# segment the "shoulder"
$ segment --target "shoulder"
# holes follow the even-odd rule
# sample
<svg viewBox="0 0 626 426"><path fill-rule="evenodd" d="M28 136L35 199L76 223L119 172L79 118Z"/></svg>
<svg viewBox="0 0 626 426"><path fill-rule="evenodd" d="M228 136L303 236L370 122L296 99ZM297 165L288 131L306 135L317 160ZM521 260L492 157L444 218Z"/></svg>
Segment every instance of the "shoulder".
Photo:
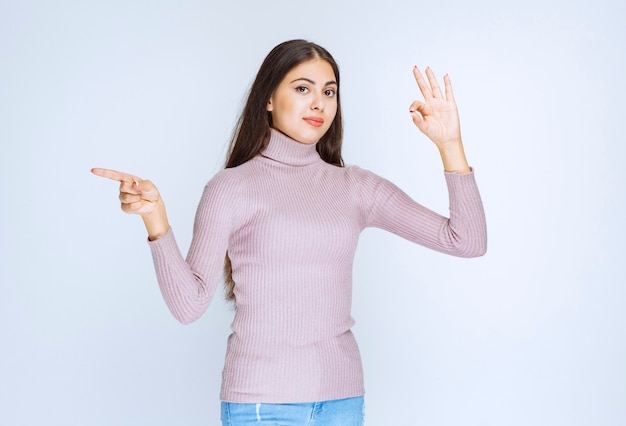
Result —
<svg viewBox="0 0 626 426"><path fill-rule="evenodd" d="M244 181L240 172L235 168L231 168L227 169L223 169L217 173L205 184L201 200L201 204L231 204L236 200L244 187Z"/></svg>
<svg viewBox="0 0 626 426"><path fill-rule="evenodd" d="M254 173L250 171L251 161L248 162L236 167L223 169L214 175L206 184L206 188L221 189L227 189L234 190L245 186L246 182L253 178Z"/></svg>
<svg viewBox="0 0 626 426"><path fill-rule="evenodd" d="M358 186L369 187L376 187L380 185L388 182L388 181L370 170L364 169L355 165L345 166L345 174L346 178L350 180L354 184Z"/></svg>
<svg viewBox="0 0 626 426"><path fill-rule="evenodd" d="M240 167L224 169L216 173L205 185L198 207L197 218L213 222L218 222L224 226L231 227L238 219L242 211L242 201L247 197L246 188L247 188L245 175L240 169Z"/></svg>
<svg viewBox="0 0 626 426"><path fill-rule="evenodd" d="M350 180L351 184L363 205L367 206L367 208L371 208L376 204L386 203L389 199L398 197L405 198L406 194L395 184L389 180L369 170L356 166L351 166L346 168L346 174Z"/></svg>
<svg viewBox="0 0 626 426"><path fill-rule="evenodd" d="M230 168L226 169L223 169L218 172L207 182L206 186L217 186L234 185L238 181L238 177L239 173L238 174L237 168Z"/></svg>

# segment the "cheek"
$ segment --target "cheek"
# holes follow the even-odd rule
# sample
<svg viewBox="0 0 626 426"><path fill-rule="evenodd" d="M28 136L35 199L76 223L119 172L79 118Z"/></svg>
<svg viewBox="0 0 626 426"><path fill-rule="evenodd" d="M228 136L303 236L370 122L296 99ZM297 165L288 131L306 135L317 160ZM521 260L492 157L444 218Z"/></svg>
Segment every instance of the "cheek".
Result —
<svg viewBox="0 0 626 426"><path fill-rule="evenodd" d="M333 122L336 117L337 112L338 108L336 103L334 103L328 111L328 113L332 118Z"/></svg>
<svg viewBox="0 0 626 426"><path fill-rule="evenodd" d="M292 99L281 99L279 102L274 104L274 111L278 114L284 116L288 116L292 114L297 111L299 107L298 102Z"/></svg>

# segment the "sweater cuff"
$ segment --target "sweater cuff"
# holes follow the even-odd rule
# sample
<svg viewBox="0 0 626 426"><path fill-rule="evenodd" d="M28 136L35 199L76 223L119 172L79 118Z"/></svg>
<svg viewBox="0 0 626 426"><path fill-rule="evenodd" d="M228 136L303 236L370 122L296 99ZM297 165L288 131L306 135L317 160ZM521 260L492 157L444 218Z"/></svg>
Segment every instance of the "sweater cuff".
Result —
<svg viewBox="0 0 626 426"><path fill-rule="evenodd" d="M474 173L473 168L470 167L470 172L465 174L459 174L455 172L450 172L444 171L444 174L448 188L450 196L461 194L470 194L477 190L477 185Z"/></svg>
<svg viewBox="0 0 626 426"><path fill-rule="evenodd" d="M151 250L153 257L155 260L169 253L174 253L178 252L178 248L176 240L171 226L167 233L161 237L155 240L151 241L147 238L146 240Z"/></svg>

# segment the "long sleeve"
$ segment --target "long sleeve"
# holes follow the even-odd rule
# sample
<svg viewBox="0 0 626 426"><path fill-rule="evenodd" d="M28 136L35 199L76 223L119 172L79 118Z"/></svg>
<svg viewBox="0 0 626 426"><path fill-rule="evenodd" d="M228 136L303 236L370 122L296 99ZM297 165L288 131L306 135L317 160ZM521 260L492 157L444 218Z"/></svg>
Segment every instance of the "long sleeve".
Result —
<svg viewBox="0 0 626 426"><path fill-rule="evenodd" d="M274 130L268 146L262 154L237 167L223 170L207 184L197 211L192 242L186 260L181 256L172 232L150 244L160 287L168 307L179 321L186 323L199 318L211 302L222 274L225 252L229 252L235 284L236 308L227 347L221 395L223 401L255 403L287 403L346 398L364 395L363 372L357 343L351 331L354 321L351 315L352 275L353 261L360 234L365 227L376 226L430 248L458 256L477 256L484 253L486 245L485 218L473 175L446 174L450 199L450 219L419 205L389 181L357 167L336 167L321 160L315 146L299 143Z"/></svg>
<svg viewBox="0 0 626 426"><path fill-rule="evenodd" d="M476 257L485 254L487 246L487 234L484 210L473 172L464 175L444 172L449 194L450 218L445 217L429 209L414 201L394 184L370 172L360 171L363 190L362 201L366 206L365 226L373 226L389 231L406 239L437 251L460 257Z"/></svg>
<svg viewBox="0 0 626 426"><path fill-rule="evenodd" d="M206 310L214 295L221 276L230 233L232 229L236 208L236 184L229 178L228 173L222 172L214 177L206 186L198 207L194 224L193 239L186 259L183 259L172 230L163 237L149 243L161 292L168 307L176 319L183 323L189 323L198 319Z"/></svg>

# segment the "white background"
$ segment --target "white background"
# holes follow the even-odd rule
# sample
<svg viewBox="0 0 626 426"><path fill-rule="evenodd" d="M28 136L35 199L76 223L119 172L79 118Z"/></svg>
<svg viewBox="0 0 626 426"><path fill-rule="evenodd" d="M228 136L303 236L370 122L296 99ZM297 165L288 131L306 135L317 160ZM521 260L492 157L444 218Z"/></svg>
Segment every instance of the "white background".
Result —
<svg viewBox="0 0 626 426"><path fill-rule="evenodd" d="M187 252L195 209L205 182L221 167L228 139L248 88L264 56L278 43L291 38L306 38L327 47L340 64L345 122L344 159L391 179L420 202L446 215L447 197L436 148L412 125L407 106L420 95L411 73L413 64L451 75L460 111L467 155L476 172L488 217L489 249L485 258L462 260L435 253L378 230L364 231L355 262L353 311L366 374L367 425L626 425L625 203L624 180L625 13L617 1L414 1L348 2L137 0L77 1L0 0L0 425L218 425L220 376L232 312L219 296L199 322L183 327L171 317L160 296L140 218L125 216L118 208L116 183L90 175L91 166L125 170L158 183L182 249Z"/></svg>

